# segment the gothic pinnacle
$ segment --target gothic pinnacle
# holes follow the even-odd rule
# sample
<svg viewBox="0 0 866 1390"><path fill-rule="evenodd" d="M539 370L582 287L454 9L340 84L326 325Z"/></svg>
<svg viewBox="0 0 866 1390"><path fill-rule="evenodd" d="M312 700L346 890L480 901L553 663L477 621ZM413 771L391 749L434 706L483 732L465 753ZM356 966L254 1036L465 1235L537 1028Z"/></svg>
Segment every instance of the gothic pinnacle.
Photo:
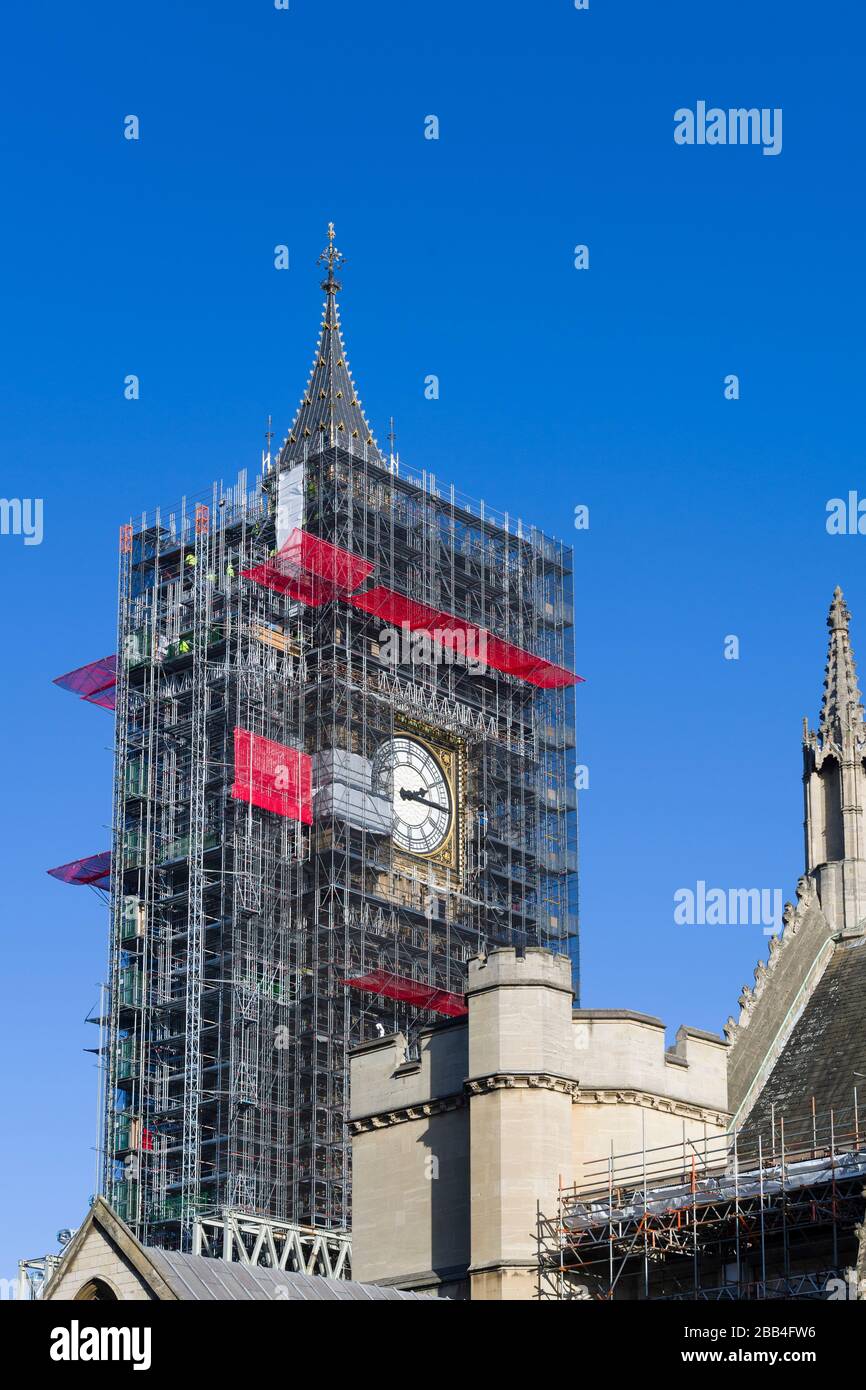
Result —
<svg viewBox="0 0 866 1390"><path fill-rule="evenodd" d="M841 748L847 732L856 725L861 726L864 718L854 656L849 637L850 614L841 589L836 586L827 621L830 636L820 723L821 741L834 743Z"/></svg>

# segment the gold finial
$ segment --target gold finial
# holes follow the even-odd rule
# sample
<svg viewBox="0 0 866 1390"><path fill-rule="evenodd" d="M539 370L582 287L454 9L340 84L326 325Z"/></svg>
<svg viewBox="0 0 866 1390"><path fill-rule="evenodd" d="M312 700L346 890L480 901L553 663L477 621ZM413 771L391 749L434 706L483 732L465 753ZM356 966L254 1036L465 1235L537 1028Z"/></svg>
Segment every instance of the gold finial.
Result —
<svg viewBox="0 0 866 1390"><path fill-rule="evenodd" d="M335 244L335 233L334 224L331 220L328 225L328 245L323 251L318 259L317 264L327 264L328 272L326 280L322 282L322 287L328 294L334 294L342 288L341 284L335 279L334 268L345 263L345 259Z"/></svg>

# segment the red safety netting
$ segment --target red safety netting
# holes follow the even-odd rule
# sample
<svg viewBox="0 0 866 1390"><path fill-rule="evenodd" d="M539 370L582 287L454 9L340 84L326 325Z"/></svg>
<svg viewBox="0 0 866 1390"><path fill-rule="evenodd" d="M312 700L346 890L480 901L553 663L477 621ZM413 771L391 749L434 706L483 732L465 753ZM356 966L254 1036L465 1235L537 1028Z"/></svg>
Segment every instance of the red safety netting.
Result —
<svg viewBox="0 0 866 1390"><path fill-rule="evenodd" d="M115 690L117 674L117 658L115 653L99 660L87 664L55 679L53 683L66 690L78 694L81 698L105 708L115 709Z"/></svg>
<svg viewBox="0 0 866 1390"><path fill-rule="evenodd" d="M241 572L242 576L270 589L275 592L286 595L309 606L315 607L342 596L341 592L328 582L309 576L295 576L284 573L273 561Z"/></svg>
<svg viewBox="0 0 866 1390"><path fill-rule="evenodd" d="M328 541L295 527L275 558L281 566L295 569L310 576L332 583L338 589L348 593L355 590L369 577L373 570L372 563Z"/></svg>
<svg viewBox="0 0 866 1390"><path fill-rule="evenodd" d="M112 711L116 709L116 683L94 694L83 697L87 702Z"/></svg>
<svg viewBox="0 0 866 1390"><path fill-rule="evenodd" d="M445 1015L455 1017L466 1015L468 1011L463 995L430 986L384 970L377 970L362 976L343 979L342 983L347 986L404 1002Z"/></svg>
<svg viewBox="0 0 866 1390"><path fill-rule="evenodd" d="M515 676L541 688L556 688L577 684L582 678L567 670L491 634L475 625L442 610L437 610L399 594L383 586L378 586L363 593L350 596L348 600L354 607L373 615L398 628L405 624L410 630L423 632L444 647L469 653L475 660L486 663L494 669Z"/></svg>
<svg viewBox="0 0 866 1390"><path fill-rule="evenodd" d="M235 754L235 780L232 790L233 797L306 824L312 824L312 761L310 756L296 749L236 727L234 732Z"/></svg>
<svg viewBox="0 0 866 1390"><path fill-rule="evenodd" d="M347 595L367 579L372 572L373 564L326 540L295 527L277 554L267 563L242 572L242 576L312 606L318 606L333 599Z"/></svg>
<svg viewBox="0 0 866 1390"><path fill-rule="evenodd" d="M76 860L46 871L52 876L63 882L79 885L107 886L110 878L111 866L111 851L106 851Z"/></svg>

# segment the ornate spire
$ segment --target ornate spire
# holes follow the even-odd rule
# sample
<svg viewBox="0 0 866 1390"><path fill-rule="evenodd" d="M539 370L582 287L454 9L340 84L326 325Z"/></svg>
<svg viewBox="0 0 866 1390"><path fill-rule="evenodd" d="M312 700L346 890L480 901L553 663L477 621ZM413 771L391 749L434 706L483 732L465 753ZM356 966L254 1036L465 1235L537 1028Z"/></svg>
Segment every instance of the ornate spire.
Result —
<svg viewBox="0 0 866 1390"><path fill-rule="evenodd" d="M321 283L321 288L329 295L333 295L342 289L341 283L337 281L334 275L334 267L345 263L345 259L335 244L335 231L333 222L328 223L328 246L323 250L316 264L327 264L328 268L327 278Z"/></svg>
<svg viewBox="0 0 866 1390"><path fill-rule="evenodd" d="M381 461L381 455L363 412L350 371L343 340L336 295L342 287L334 271L346 261L335 244L334 223L328 223L328 243L317 263L327 265L327 274L321 285L326 295L319 338L310 376L293 424L280 452L280 467L331 447L337 446L362 454L366 444L368 457Z"/></svg>
<svg viewBox="0 0 866 1390"><path fill-rule="evenodd" d="M849 633L850 614L841 590L837 585L827 620L830 636L819 730L824 747L831 743L841 750L854 732L862 734L864 714Z"/></svg>
<svg viewBox="0 0 866 1390"><path fill-rule="evenodd" d="M866 727L849 633L850 615L840 587L835 589L827 621L830 636L819 730L813 733L804 720L804 785L806 874L814 879L823 915L833 931L854 930L866 921Z"/></svg>

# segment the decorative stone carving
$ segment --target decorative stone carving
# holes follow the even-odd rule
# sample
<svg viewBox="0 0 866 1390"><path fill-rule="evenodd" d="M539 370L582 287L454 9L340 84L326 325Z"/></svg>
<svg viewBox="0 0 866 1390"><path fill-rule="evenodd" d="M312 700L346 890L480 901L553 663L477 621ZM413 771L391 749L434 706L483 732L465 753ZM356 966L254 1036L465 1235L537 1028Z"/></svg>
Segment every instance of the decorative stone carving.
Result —
<svg viewBox="0 0 866 1390"><path fill-rule="evenodd" d="M635 1105L643 1108L673 1115L683 1119L705 1122L725 1130L730 1120L730 1115L701 1106L642 1091L579 1089L574 1096L575 1103L586 1105Z"/></svg>
<svg viewBox="0 0 866 1390"><path fill-rule="evenodd" d="M499 1073L472 1079L464 1083L466 1092L471 1095L485 1094L497 1090L521 1087L557 1091L575 1096L578 1088L578 1082L570 1078L544 1073Z"/></svg>
<svg viewBox="0 0 866 1390"><path fill-rule="evenodd" d="M448 1096L382 1113L351 1120L348 1127L351 1134L359 1134L436 1115L463 1107L466 1103L466 1096L456 1093Z"/></svg>
<svg viewBox="0 0 866 1390"><path fill-rule="evenodd" d="M808 875L801 875L798 880L796 888L798 903L797 912L804 912L813 906L817 897L817 889L814 879Z"/></svg>
<svg viewBox="0 0 866 1390"><path fill-rule="evenodd" d="M772 975L784 950L799 929L806 915L818 903L815 880L809 875L801 875L796 884L796 905L790 902L786 903L783 915L783 929L780 935L771 937L769 943L769 955L767 961L759 960L754 971L754 988L744 985L738 999L740 1014L738 1019L729 1018L723 1030L728 1042L733 1046L749 1023L754 1007L770 983Z"/></svg>

